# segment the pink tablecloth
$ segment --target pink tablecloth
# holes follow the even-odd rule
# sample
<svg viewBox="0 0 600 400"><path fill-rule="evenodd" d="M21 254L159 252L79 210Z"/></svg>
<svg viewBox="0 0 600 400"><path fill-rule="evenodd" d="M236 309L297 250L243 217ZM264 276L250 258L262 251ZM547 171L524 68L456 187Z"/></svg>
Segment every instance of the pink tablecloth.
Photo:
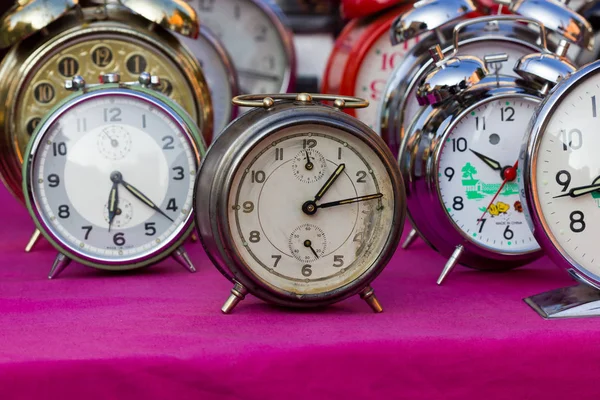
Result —
<svg viewBox="0 0 600 400"><path fill-rule="evenodd" d="M598 399L600 380L600 319L544 321L521 301L523 297L570 284L570 280L546 260L510 273L480 273L460 267L441 288L434 283L444 260L421 243L408 252L399 251L390 266L373 285L386 311L376 316L360 299L354 298L322 311L291 311L272 307L250 297L230 315L222 315L219 310L231 286L210 264L198 243L187 248L200 271L191 275L172 261L133 274L106 274L73 263L55 282L45 279L55 253L46 242L28 256L21 251L33 226L26 213L1 189L2 225L0 236L0 399L205 399L330 398L485 399Z"/></svg>

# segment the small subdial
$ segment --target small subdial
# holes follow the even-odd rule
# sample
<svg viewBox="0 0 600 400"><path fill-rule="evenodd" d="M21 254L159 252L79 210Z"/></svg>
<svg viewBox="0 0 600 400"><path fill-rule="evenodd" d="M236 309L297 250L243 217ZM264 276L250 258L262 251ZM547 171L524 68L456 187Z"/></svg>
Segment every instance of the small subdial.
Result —
<svg viewBox="0 0 600 400"><path fill-rule="evenodd" d="M310 148L303 150L296 155L292 161L292 168L294 176L300 181L304 183L311 183L319 181L325 175L326 165L327 167L326 161L322 154L318 151Z"/></svg>
<svg viewBox="0 0 600 400"><path fill-rule="evenodd" d="M131 220L133 216L133 211L131 203L125 199L119 199L115 217L112 223L112 228L122 228L126 226ZM109 216L108 203L106 203L104 209L104 218L108 227L109 220Z"/></svg>
<svg viewBox="0 0 600 400"><path fill-rule="evenodd" d="M119 160L124 158L131 150L131 145L132 143L130 135L124 128L116 125L112 125L103 128L98 134L97 143L98 148L101 154L108 159L113 160Z"/></svg>
<svg viewBox="0 0 600 400"><path fill-rule="evenodd" d="M312 224L305 224L296 228L289 237L289 247L294 257L298 260L304 263L311 263L324 256L327 246L327 240L324 232L318 227Z"/></svg>

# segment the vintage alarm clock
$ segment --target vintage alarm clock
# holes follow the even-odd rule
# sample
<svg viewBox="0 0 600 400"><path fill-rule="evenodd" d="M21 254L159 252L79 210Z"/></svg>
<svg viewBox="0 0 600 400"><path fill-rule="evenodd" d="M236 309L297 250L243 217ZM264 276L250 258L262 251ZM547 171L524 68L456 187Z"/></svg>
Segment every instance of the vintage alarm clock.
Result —
<svg viewBox="0 0 600 400"><path fill-rule="evenodd" d="M346 110L349 114L357 117L373 129L378 121L378 105L387 80L395 66L401 61L412 46L418 41L418 37L405 42L404 46L392 47L389 36L389 30L392 23L399 14L411 9L411 3L405 3L382 14L365 18L358 18L349 22L338 36L326 67L321 92L326 93L335 93L351 96L360 96L368 99L371 105L367 108Z"/></svg>
<svg viewBox="0 0 600 400"><path fill-rule="evenodd" d="M457 43L450 42L453 34L450 28L435 31L436 35L430 35L411 48L409 53L393 72L382 95L382 106L380 112L380 127L381 135L395 154L399 153L405 133L420 108L416 98L416 91L424 76L434 67L432 59L428 55L427 49L440 43L444 53L450 52L457 46L462 54L472 55L482 58L489 54L506 53L508 57L508 62L493 64L493 72L505 75L519 76L513 69L516 61L525 55L542 51L539 45L539 37L537 29L518 22L518 15L541 21L555 40L549 43L550 49L554 50L559 38L565 38L580 47L588 48L594 44L589 23L580 16L563 5L552 0L522 0L511 5L510 11L516 14L512 19L508 16L489 16L470 19L461 23L461 32ZM432 17L437 15L435 3L425 1L416 3L414 10L403 14L392 27L392 41L398 45L420 33L419 27L432 25ZM500 7L499 14L504 11Z"/></svg>
<svg viewBox="0 0 600 400"><path fill-rule="evenodd" d="M198 24L193 9L177 0L149 1L122 0L115 2L91 0L32 0L19 2L4 15L0 23L0 47L12 47L0 65L0 96L4 108L0 114L0 148L2 152L0 159L0 176L7 187L19 200L23 201L21 167L24 157L24 151L36 126L68 93L62 88L64 80L80 74L87 82L96 82L103 73L119 72L124 80L134 80L145 70L161 78L160 90L182 106L201 127L203 135L208 142L213 134L213 115L209 90L198 61L169 31L193 37L198 34Z"/></svg>
<svg viewBox="0 0 600 400"><path fill-rule="evenodd" d="M210 28L224 44L231 55L237 72L241 93L268 93L287 92L294 86L296 66L292 32L285 18L277 5L260 0L225 0L213 1L189 0L188 3L194 7L204 24Z"/></svg>
<svg viewBox="0 0 600 400"><path fill-rule="evenodd" d="M142 72L138 84L119 82L119 74L105 74L101 85L86 86L82 76L77 76L65 86L77 92L59 103L39 124L26 151L23 169L23 188L27 207L38 229L59 252L48 278L54 278L73 260L92 267L110 270L128 270L155 263L170 255L191 271L195 270L181 244L191 233L193 223L192 208L194 182L200 159L205 150L204 142L194 120L178 105L151 88L160 88L159 78Z"/></svg>
<svg viewBox="0 0 600 400"><path fill-rule="evenodd" d="M238 94L239 89L237 76L232 59L220 40L205 26L200 26L199 34L198 38L194 39L183 36L181 38L184 43L190 50L198 60L201 66L209 88L212 102L214 118L213 129L213 137L216 137L231 120L237 116L237 109L231 104L231 98Z"/></svg>
<svg viewBox="0 0 600 400"><path fill-rule="evenodd" d="M476 269L487 270L507 269L523 265L539 257L542 253L525 220L518 187L518 158L520 145L526 132L527 124L541 100L552 86L575 69L564 56L569 44L565 39L559 43L559 54L550 53L546 48L545 31L540 23L543 52L523 56L514 67L520 78L491 73L481 59L473 56L456 56L458 49L445 58L439 45L431 50L437 67L426 76L417 92L419 103L426 105L417 115L406 136L406 146L400 157L400 164L407 186L407 200L408 210L414 229L430 246L449 259L437 281L440 285L457 263ZM486 56L487 66L509 59L505 54ZM519 18L520 23L537 24L533 19ZM456 26L455 33L456 42L460 27Z"/></svg>
<svg viewBox="0 0 600 400"><path fill-rule="evenodd" d="M195 207L198 232L207 254L222 274L234 283L234 289L221 311L228 313L249 293L269 302L289 307L310 307L327 305L360 293L375 312L383 311L370 285L386 265L397 247L403 227L405 208L404 186L395 160L382 140L363 123L340 111L345 107L365 107L369 103L361 99L341 96L298 94L240 96L233 100L236 105L255 108L232 123L213 144L200 170L195 191ZM321 101L333 101L334 107L324 106Z"/></svg>

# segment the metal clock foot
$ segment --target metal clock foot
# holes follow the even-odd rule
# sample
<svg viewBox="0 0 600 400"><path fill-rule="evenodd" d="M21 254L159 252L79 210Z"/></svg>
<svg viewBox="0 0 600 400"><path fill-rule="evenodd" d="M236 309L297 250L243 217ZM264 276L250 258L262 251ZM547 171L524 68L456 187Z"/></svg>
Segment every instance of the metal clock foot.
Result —
<svg viewBox="0 0 600 400"><path fill-rule="evenodd" d="M246 288L240 283L235 283L233 288L229 297L223 306L221 310L224 314L229 314L245 297L248 292Z"/></svg>
<svg viewBox="0 0 600 400"><path fill-rule="evenodd" d="M558 289L532 296L523 300L539 314L539 315L545 319L584 317L600 316L600 291L593 287L583 283L577 285Z"/></svg>
<svg viewBox="0 0 600 400"><path fill-rule="evenodd" d="M446 278L448 274L452 271L457 264L460 257L464 250L464 248L462 245L458 245L455 250L445 265L444 268L437 281L437 285L441 285Z"/></svg>
<svg viewBox="0 0 600 400"><path fill-rule="evenodd" d="M402 249L406 249L411 246L414 241L418 238L418 234L416 230L412 228L402 245Z"/></svg>
<svg viewBox="0 0 600 400"><path fill-rule="evenodd" d="M190 272L193 273L197 271L193 264L192 263L187 253L183 247L179 247L173 252L172 257L180 264Z"/></svg>
<svg viewBox="0 0 600 400"><path fill-rule="evenodd" d="M375 313L379 313L383 312L383 309L380 303L376 297L373 288L369 286L366 287L366 288L361 291L360 295L361 299L365 300L367 303Z"/></svg>
<svg viewBox="0 0 600 400"><path fill-rule="evenodd" d="M70 263L71 259L61 253L59 253L56 258L48 276L48 279L53 279L57 277Z"/></svg>
<svg viewBox="0 0 600 400"><path fill-rule="evenodd" d="M26 252L30 252L37 242L40 236L41 233L37 228L32 235L25 248L25 249Z"/></svg>

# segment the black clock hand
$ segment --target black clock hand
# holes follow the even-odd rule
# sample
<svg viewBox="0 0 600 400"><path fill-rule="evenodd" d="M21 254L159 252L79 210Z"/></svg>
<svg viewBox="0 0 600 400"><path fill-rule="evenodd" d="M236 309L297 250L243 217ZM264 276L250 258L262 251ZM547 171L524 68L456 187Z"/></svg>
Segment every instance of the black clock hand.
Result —
<svg viewBox="0 0 600 400"><path fill-rule="evenodd" d="M569 197L576 198L596 191L600 190L600 183L595 183L591 185L582 186L571 189L569 192L561 195L555 196L553 197L556 198Z"/></svg>
<svg viewBox="0 0 600 400"><path fill-rule="evenodd" d="M115 172L111 175L111 179L113 179L113 183L116 180L124 186L126 190L128 190L132 195L145 204L168 219L172 222L175 221L167 215L157 206L145 195L133 186L123 180L121 172Z"/></svg>
<svg viewBox="0 0 600 400"><path fill-rule="evenodd" d="M330 202L322 204L315 206L318 208L326 208L343 205L349 204L376 199L383 197L383 193L378 193L376 194L368 195L351 198Z"/></svg>
<svg viewBox="0 0 600 400"><path fill-rule="evenodd" d="M314 201L317 201L321 199L345 169L345 164L341 163L343 164L339 164L339 165L333 173L328 179L315 196Z"/></svg>
<svg viewBox="0 0 600 400"><path fill-rule="evenodd" d="M244 77L256 79L260 79L269 80L276 82L278 82L280 78L276 75L272 74L267 74L257 71L240 69L236 69L239 76Z"/></svg>
<svg viewBox="0 0 600 400"><path fill-rule="evenodd" d="M306 161L305 168L308 170L312 170L314 166L312 162L311 161L310 156L308 150L305 150L306 157L307 163Z"/></svg>
<svg viewBox="0 0 600 400"><path fill-rule="evenodd" d="M501 164L497 161L478 152L471 149L469 149L470 151L480 159L487 165L496 171L500 171L503 169L502 168Z"/></svg>
<svg viewBox="0 0 600 400"><path fill-rule="evenodd" d="M319 258L318 254L317 253L312 246L312 242L309 240L305 240L304 242L304 246L310 249L317 259Z"/></svg>
<svg viewBox="0 0 600 400"><path fill-rule="evenodd" d="M110 232L113 221L117 214L118 204L119 200L118 191L118 181L113 180L113 184L109 195L108 206L109 226L108 231ZM112 176L111 179L112 181Z"/></svg>

